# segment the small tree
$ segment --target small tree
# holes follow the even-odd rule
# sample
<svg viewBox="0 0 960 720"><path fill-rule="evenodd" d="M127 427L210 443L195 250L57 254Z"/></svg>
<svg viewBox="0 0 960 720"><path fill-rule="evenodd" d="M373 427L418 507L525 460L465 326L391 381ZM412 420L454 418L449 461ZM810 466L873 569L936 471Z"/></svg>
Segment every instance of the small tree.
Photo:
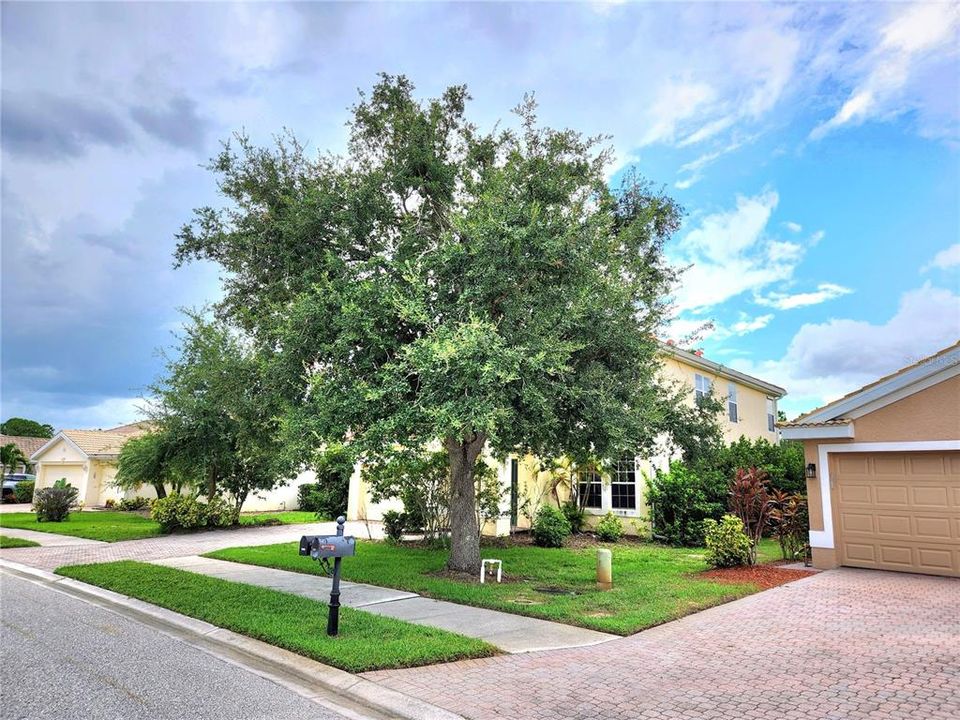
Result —
<svg viewBox="0 0 960 720"><path fill-rule="evenodd" d="M0 464L2 464L1 471L6 472L8 468L10 472L15 472L17 467L22 464L25 467L29 467L29 459L15 443L8 443L0 448Z"/></svg>
<svg viewBox="0 0 960 720"><path fill-rule="evenodd" d="M734 478L730 485L730 509L742 522L746 533L751 543L750 564L755 564L758 543L769 526L771 514L774 508L774 502L769 492L767 474L755 467L747 469L738 469Z"/></svg>
<svg viewBox="0 0 960 720"><path fill-rule="evenodd" d="M805 558L808 541L809 519L806 498L800 494L792 494L774 489L771 493L771 500L773 507L770 513L770 523L774 535L777 539L780 546L783 559L792 559Z"/></svg>
<svg viewBox="0 0 960 720"><path fill-rule="evenodd" d="M158 498L166 497L166 486L169 485L174 493L179 493L185 484L194 484L200 479L195 473L191 476L189 467L185 467L184 458L178 454L178 448L171 435L164 431L157 431L132 438L125 442L119 453L117 471L114 481L115 486L124 490L137 490L145 484L152 485Z"/></svg>

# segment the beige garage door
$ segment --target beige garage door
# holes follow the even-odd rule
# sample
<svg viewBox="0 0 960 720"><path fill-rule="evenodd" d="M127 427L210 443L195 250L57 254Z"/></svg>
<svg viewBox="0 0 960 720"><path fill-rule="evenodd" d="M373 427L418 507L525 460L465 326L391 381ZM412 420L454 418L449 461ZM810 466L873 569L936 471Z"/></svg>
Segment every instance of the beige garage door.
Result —
<svg viewBox="0 0 960 720"><path fill-rule="evenodd" d="M960 577L960 452L879 453L836 453L831 455L831 474L833 489L834 518L841 565Z"/></svg>

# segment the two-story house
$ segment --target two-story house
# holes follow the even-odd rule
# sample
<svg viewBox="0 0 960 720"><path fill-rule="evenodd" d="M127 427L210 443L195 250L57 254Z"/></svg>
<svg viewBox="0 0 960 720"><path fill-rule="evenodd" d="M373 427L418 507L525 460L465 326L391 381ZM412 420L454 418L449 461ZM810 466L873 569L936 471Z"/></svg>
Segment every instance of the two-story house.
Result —
<svg viewBox="0 0 960 720"><path fill-rule="evenodd" d="M579 494L590 524L610 510L623 518L625 530L631 534L643 531L642 519L647 511L644 499L645 479L659 469L665 470L678 455L668 438L662 438L652 456L624 458L600 469L573 471L568 467L547 468L541 459L533 456L509 456L502 462L488 457L487 462L496 467L504 491L501 517L484 529L485 534L506 535L514 528L527 528L530 523L530 517L541 504L567 500L572 491ZM735 370L703 357L702 353L683 350L665 342L662 347L662 380L666 383L678 383L686 389L684 401L692 405L703 395L711 394L724 402L725 408L720 419L725 441L732 442L744 436L752 440L762 438L777 443L777 401L787 393L783 388ZM379 520L387 510L402 510L399 500L373 503L358 467L351 479L348 508L348 519Z"/></svg>

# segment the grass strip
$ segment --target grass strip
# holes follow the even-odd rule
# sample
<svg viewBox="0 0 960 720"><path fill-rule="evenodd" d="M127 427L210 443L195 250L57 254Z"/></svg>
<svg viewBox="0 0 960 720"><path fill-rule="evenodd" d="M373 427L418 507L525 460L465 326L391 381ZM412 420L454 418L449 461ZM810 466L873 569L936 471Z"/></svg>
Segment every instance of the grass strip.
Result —
<svg viewBox="0 0 960 720"><path fill-rule="evenodd" d="M485 642L442 630L413 624L344 607L340 611L340 635L333 639L326 635L327 607L324 603L269 589L210 577L177 569L131 561L60 567L57 573L151 603L213 624L351 672L360 672L378 669L410 667L494 655L498 650Z"/></svg>
<svg viewBox="0 0 960 720"><path fill-rule="evenodd" d="M114 511L73 511L63 522L38 522L34 513L0 513L0 527L16 528L111 542L146 538L162 535L160 527L156 522L137 513Z"/></svg>
<svg viewBox="0 0 960 720"><path fill-rule="evenodd" d="M34 547L40 547L39 543L29 540L14 537L0 536L0 549Z"/></svg>

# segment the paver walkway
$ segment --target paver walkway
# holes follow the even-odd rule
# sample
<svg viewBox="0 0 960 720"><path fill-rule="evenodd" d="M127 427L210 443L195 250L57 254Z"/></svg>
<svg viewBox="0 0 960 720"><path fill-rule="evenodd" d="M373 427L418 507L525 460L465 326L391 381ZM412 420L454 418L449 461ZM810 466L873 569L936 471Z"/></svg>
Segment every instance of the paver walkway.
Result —
<svg viewBox="0 0 960 720"><path fill-rule="evenodd" d="M960 580L866 570L842 569L822 573L602 645L551 652L501 656L422 668L366 673L364 677L474 719L586 719L681 718L685 720L782 718L787 719L955 720L960 717Z"/></svg>
<svg viewBox="0 0 960 720"><path fill-rule="evenodd" d="M77 542L78 538L68 538L72 541L63 545L34 548L0 549L0 558L46 570L52 570L65 565L132 560L147 562L165 558L198 555L229 547L261 545L298 541L303 534L336 534L336 522L260 527L248 527L161 536L143 539L93 545ZM345 527L346 533L364 539L368 537L366 524L361 522L348 522ZM370 523L370 530L374 539L383 538L379 523ZM0 533L7 533L7 528L0 528Z"/></svg>
<svg viewBox="0 0 960 720"><path fill-rule="evenodd" d="M414 593L365 584L341 581L341 604L418 624L435 627L482 639L511 654L591 645L612 640L618 636L543 620L492 610L425 598ZM326 602L329 598L332 581L325 577L194 556L153 561L158 564L227 580L261 586Z"/></svg>
<svg viewBox="0 0 960 720"><path fill-rule="evenodd" d="M44 547L85 546L100 546L107 545L106 542L64 535L14 528L0 527L0 535L34 541Z"/></svg>

